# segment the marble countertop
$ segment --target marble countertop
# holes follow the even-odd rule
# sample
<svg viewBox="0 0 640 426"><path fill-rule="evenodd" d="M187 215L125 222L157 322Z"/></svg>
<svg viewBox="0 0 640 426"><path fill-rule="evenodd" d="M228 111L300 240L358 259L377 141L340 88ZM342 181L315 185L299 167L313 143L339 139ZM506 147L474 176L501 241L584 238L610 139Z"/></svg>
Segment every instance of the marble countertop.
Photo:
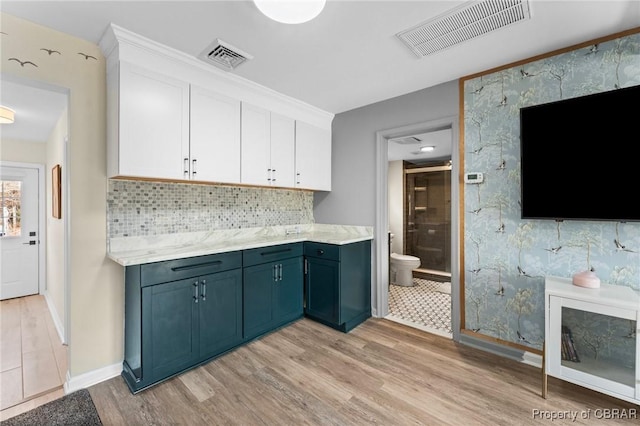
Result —
<svg viewBox="0 0 640 426"><path fill-rule="evenodd" d="M340 245L373 239L373 227L320 224L304 224L299 225L223 230L139 237L121 237L108 240L108 257L120 265L127 266L197 256L263 247L288 243L308 241Z"/></svg>

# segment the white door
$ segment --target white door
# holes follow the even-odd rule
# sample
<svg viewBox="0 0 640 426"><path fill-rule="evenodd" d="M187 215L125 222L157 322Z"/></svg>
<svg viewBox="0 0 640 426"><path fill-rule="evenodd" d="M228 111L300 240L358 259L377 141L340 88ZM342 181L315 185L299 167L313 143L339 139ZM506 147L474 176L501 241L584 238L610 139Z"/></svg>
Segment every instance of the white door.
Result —
<svg viewBox="0 0 640 426"><path fill-rule="evenodd" d="M1 207L0 240L0 300L30 295L39 293L39 223L39 183L38 169L18 167L1 167L0 172L0 203Z"/></svg>

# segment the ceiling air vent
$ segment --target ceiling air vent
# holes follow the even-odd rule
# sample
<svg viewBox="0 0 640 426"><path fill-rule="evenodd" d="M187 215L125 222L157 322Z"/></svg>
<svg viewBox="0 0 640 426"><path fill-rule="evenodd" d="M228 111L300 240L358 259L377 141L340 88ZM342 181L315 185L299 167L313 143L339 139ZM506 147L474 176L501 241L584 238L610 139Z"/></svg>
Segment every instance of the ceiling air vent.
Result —
<svg viewBox="0 0 640 426"><path fill-rule="evenodd" d="M254 57L229 44L221 40L217 39L212 43L200 54L199 58L229 71L234 69L244 62L253 58Z"/></svg>
<svg viewBox="0 0 640 426"><path fill-rule="evenodd" d="M421 142L422 142L422 140L416 137L412 136L407 136L409 137L403 137L391 139L390 142L392 142L403 145L413 144L417 144Z"/></svg>
<svg viewBox="0 0 640 426"><path fill-rule="evenodd" d="M426 56L487 33L523 20L531 18L528 0L482 0L468 2L441 15L395 35L403 42L419 57Z"/></svg>

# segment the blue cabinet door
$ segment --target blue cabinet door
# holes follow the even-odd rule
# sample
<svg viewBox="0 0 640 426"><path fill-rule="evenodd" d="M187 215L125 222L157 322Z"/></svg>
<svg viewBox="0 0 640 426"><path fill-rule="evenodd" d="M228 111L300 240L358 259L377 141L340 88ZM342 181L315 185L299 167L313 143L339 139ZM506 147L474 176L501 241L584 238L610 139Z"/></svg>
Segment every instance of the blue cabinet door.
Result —
<svg viewBox="0 0 640 426"><path fill-rule="evenodd" d="M243 277L243 304L244 339L251 339L272 330L293 320L303 316L303 279L302 256L286 259L252 266L244 268Z"/></svg>
<svg viewBox="0 0 640 426"><path fill-rule="evenodd" d="M308 257L305 283L306 301L305 312L312 318L334 324L339 324L339 304L340 264L336 261L312 257Z"/></svg>
<svg viewBox="0 0 640 426"><path fill-rule="evenodd" d="M335 245L319 243L305 243L304 251L307 264L305 280L305 314L311 318L344 332L348 332L371 316L370 240L337 246Z"/></svg>
<svg viewBox="0 0 640 426"><path fill-rule="evenodd" d="M303 316L303 261L301 256L296 258L288 259L277 263L278 272L273 291L274 309L274 326L276 327Z"/></svg>
<svg viewBox="0 0 640 426"><path fill-rule="evenodd" d="M160 380L192 365L197 358L199 352L197 334L198 324L197 305L195 297L197 290L197 279L193 278L142 288L142 314L143 362L142 377L145 383Z"/></svg>
<svg viewBox="0 0 640 426"><path fill-rule="evenodd" d="M242 340L242 273L240 269L203 276L198 278L200 288L198 308L199 316L199 338L200 358L204 360L219 354L239 344Z"/></svg>
<svg viewBox="0 0 640 426"><path fill-rule="evenodd" d="M273 321L273 287L277 274L276 263L267 263L244 268L243 271L243 332L245 339L251 339L269 330Z"/></svg>

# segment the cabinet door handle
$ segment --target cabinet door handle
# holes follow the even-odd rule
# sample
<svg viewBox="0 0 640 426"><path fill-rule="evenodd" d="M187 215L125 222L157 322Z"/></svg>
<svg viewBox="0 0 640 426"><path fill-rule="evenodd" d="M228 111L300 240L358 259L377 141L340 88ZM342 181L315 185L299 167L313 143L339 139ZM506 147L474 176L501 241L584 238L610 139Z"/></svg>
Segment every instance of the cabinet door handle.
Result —
<svg viewBox="0 0 640 426"><path fill-rule="evenodd" d="M202 280L201 283L202 284L201 297L203 301L206 301L206 280Z"/></svg>
<svg viewBox="0 0 640 426"><path fill-rule="evenodd" d="M293 249L289 248L285 248L287 249L280 249L262 252L260 253L262 257L263 256L276 254L289 252Z"/></svg>
<svg viewBox="0 0 640 426"><path fill-rule="evenodd" d="M269 169L271 168L267 169L267 180L269 183L272 179L271 178L271 169Z"/></svg>
<svg viewBox="0 0 640 426"><path fill-rule="evenodd" d="M300 172L296 173L296 184L299 185L300 183L300 173L298 173Z"/></svg>
<svg viewBox="0 0 640 426"><path fill-rule="evenodd" d="M195 176L197 172L196 171L196 163L197 159L193 159L192 162L192 175Z"/></svg>
<svg viewBox="0 0 640 426"><path fill-rule="evenodd" d="M186 156L184 159L184 167L183 165L185 177L188 177L189 171L189 160Z"/></svg>
<svg viewBox="0 0 640 426"><path fill-rule="evenodd" d="M324 250L322 249L317 249L317 254L321 256L322 255L324 254Z"/></svg>
<svg viewBox="0 0 640 426"><path fill-rule="evenodd" d="M198 292L198 288L199 284L198 281L195 281L193 284L194 290L194 294L193 298L195 303L197 304L198 302L198 297L199 299Z"/></svg>
<svg viewBox="0 0 640 426"><path fill-rule="evenodd" d="M209 266L216 266L222 263L222 261L211 261L213 262L208 262L200 263L189 265L173 267L172 266L171 271L176 272L197 268Z"/></svg>
<svg viewBox="0 0 640 426"><path fill-rule="evenodd" d="M276 169L271 169L271 177L272 175L271 181L274 182L276 181L275 175Z"/></svg>
<svg viewBox="0 0 640 426"><path fill-rule="evenodd" d="M278 281L282 281L282 264L279 264L278 267Z"/></svg>
<svg viewBox="0 0 640 426"><path fill-rule="evenodd" d="M277 265L273 265L273 266L272 270L273 269L272 273L273 271L272 277L274 282L277 281Z"/></svg>
<svg viewBox="0 0 640 426"><path fill-rule="evenodd" d="M307 275L308 273L308 261L305 257L304 262L304 275Z"/></svg>

